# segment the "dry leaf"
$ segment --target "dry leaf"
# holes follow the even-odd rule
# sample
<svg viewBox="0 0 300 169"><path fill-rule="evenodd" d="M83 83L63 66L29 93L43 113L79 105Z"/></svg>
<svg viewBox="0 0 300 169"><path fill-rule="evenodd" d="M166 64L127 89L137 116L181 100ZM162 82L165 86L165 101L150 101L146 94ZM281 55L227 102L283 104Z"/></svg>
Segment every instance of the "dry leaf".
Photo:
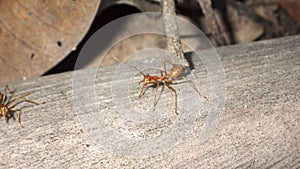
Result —
<svg viewBox="0 0 300 169"><path fill-rule="evenodd" d="M40 75L59 62L69 53L74 49L87 32L96 13L100 2L99 0L61 0L57 1L49 0L8 0L0 0L0 42L0 77L1 75L0 83L6 83L18 79Z"/></svg>
<svg viewBox="0 0 300 169"><path fill-rule="evenodd" d="M286 10L289 14L291 16L296 20L297 20L297 21L300 26L300 1L298 0L278 0L279 5Z"/></svg>

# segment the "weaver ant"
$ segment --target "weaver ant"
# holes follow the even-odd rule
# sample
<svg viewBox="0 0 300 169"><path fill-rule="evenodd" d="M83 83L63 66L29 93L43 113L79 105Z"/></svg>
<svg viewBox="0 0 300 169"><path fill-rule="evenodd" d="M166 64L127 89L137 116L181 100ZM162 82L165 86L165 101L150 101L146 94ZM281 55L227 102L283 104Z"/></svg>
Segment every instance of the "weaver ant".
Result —
<svg viewBox="0 0 300 169"><path fill-rule="evenodd" d="M121 63L123 63L133 68L138 71L144 76L142 80L138 83L139 85L143 82L143 85L139 94L139 98L144 95L144 88L149 84L155 84L154 106L154 111L155 109L156 101L156 97L158 89L158 88L161 83L171 91L172 97L172 101L174 105L175 109L175 114L178 115L177 108L177 94L176 90L172 87L171 88L170 84L178 84L173 82L184 78L191 86L197 93L200 97L205 99L208 100L206 96L201 95L200 93L192 82L185 77L189 72L188 71L188 67L185 67L181 65L174 64L166 60L164 62L164 71L160 70L160 76L153 76L149 74L145 74L140 70L134 66L124 62L121 62L118 58L114 57L114 59ZM166 70L166 62L167 62L172 65L174 66L171 68L169 74ZM175 96L175 102L174 99L174 94Z"/></svg>
<svg viewBox="0 0 300 169"><path fill-rule="evenodd" d="M12 110L21 102L18 102L10 106L11 104L19 100L22 102L23 101L38 105L40 104L44 104L45 102L40 103L24 98L32 93L27 93L22 96L15 98L11 100L11 97L14 92L9 89L8 85L6 85L5 88L4 93L1 93L0 91L0 120L4 115L4 118L5 116L7 123L10 118L14 118L15 120L14 113L15 113L16 118L20 126L20 127L24 128L25 127L21 124L20 115L20 110ZM10 93L10 97L6 96Z"/></svg>

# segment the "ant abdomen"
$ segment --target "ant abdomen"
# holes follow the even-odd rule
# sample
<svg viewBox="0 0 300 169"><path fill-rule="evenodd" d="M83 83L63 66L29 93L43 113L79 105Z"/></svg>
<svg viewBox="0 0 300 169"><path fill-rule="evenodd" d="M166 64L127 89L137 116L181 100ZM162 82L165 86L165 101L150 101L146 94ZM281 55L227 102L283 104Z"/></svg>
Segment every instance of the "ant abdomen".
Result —
<svg viewBox="0 0 300 169"><path fill-rule="evenodd" d="M189 67L187 66L177 65L173 65L173 66L170 70L170 76L171 76L175 79L182 78L180 77L185 77L191 73L191 71Z"/></svg>

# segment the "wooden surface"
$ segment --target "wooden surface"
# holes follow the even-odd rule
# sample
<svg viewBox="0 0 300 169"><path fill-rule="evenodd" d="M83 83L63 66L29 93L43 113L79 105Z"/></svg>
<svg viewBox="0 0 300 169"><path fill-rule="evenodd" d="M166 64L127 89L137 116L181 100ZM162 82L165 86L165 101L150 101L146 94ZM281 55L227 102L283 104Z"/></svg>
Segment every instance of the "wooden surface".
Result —
<svg viewBox="0 0 300 169"><path fill-rule="evenodd" d="M8 125L2 118L0 133L0 168L151 168L300 168L300 106L299 102L300 88L300 36L295 36L249 44L230 46L217 49L220 55L225 72L227 91L225 109L218 117L218 126L213 131L209 138L204 142L200 142L199 133L194 132L201 128L206 116L200 116L196 121L197 125L190 130L191 137L184 139L168 151L145 157L132 157L112 151L93 139L94 137L88 134L89 130L80 118L88 116L94 112L93 107L106 103L111 104L110 90L112 75L116 67L110 67L98 68L95 83L96 94L97 98L95 103L86 103L86 93L93 92L93 86L80 86L74 90L73 83L88 81L90 77L84 76L78 76L74 77L72 72L34 79L29 79L19 83L11 84L11 88L17 88L16 94L20 95L26 92L32 92L30 99L48 102L44 105L34 106L28 106L24 103L17 105L23 110L22 121L25 128L21 129L15 121L10 120ZM104 119L109 123L117 126L115 130L128 137L133 133L132 123L126 122L114 121L113 116L106 113L112 111L116 106L110 107L101 107L101 112L111 119ZM156 130L169 129L175 126L164 126L151 131L143 130L144 125L135 125L140 134L160 134ZM177 119L171 110L163 115L172 120ZM94 69L76 71L77 75L89 72L93 75ZM82 102L74 105L74 92L78 98L82 97ZM150 88L145 95L145 98L154 94ZM205 94L210 95L203 87L199 89ZM80 114L75 113L79 107L83 110ZM90 119L91 122L100 117L96 116ZM211 101L201 104L215 104ZM163 103L163 95L159 101ZM186 125L193 125L186 121ZM162 140L167 143L170 140ZM206 77L205 73L200 76ZM143 139L140 135L136 136Z"/></svg>

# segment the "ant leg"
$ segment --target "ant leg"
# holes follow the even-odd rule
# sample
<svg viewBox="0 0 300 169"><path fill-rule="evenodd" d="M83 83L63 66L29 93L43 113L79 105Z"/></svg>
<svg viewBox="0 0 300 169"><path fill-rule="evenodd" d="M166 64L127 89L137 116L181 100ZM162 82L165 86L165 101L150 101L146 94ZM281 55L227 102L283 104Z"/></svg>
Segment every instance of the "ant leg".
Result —
<svg viewBox="0 0 300 169"><path fill-rule="evenodd" d="M156 85L154 98L154 102L153 106L154 104L153 111L155 111L156 102L156 98L159 85L159 83L157 80Z"/></svg>
<svg viewBox="0 0 300 169"><path fill-rule="evenodd" d="M206 99L208 102L208 98L200 93L193 82L186 77L183 77L189 84L197 93L200 97L201 98Z"/></svg>
<svg viewBox="0 0 300 169"><path fill-rule="evenodd" d="M165 74L167 74L166 71L166 61L164 61L164 70Z"/></svg>
<svg viewBox="0 0 300 169"><path fill-rule="evenodd" d="M18 100L20 100L34 104L39 105L39 104L43 104L46 102L42 102L40 103L30 100L26 99L25 97L31 94L32 93L27 93L22 96L16 98L7 103L7 107L8 106L12 103Z"/></svg>
<svg viewBox="0 0 300 169"><path fill-rule="evenodd" d="M7 101L8 101L12 98L15 91L10 90L9 86L7 85L5 85L4 94L2 94L2 97L0 99L2 104L3 104Z"/></svg>
<svg viewBox="0 0 300 169"><path fill-rule="evenodd" d="M148 84L143 84L143 85L139 94L139 98L144 95L144 87Z"/></svg>
<svg viewBox="0 0 300 169"><path fill-rule="evenodd" d="M25 128L24 127L21 123L20 116L20 112L19 114L20 110L16 110L16 113L15 111L16 118L21 128Z"/></svg>
<svg viewBox="0 0 300 169"><path fill-rule="evenodd" d="M10 89L8 85L7 84L5 87L5 91L8 91L10 95L11 94L15 92L11 90Z"/></svg>
<svg viewBox="0 0 300 169"><path fill-rule="evenodd" d="M0 119L4 116L6 118L11 118L11 114L8 112L2 112L2 114L0 114Z"/></svg>
<svg viewBox="0 0 300 169"><path fill-rule="evenodd" d="M7 105L8 106L12 103L16 101L17 100L21 99L21 98L25 99L23 98L25 97L31 94L32 93L27 93L22 96L20 97L18 97L8 102ZM13 105L13 107L14 107L14 106Z"/></svg>
<svg viewBox="0 0 300 169"><path fill-rule="evenodd" d="M165 62L167 62L172 65L175 66L175 64L168 60L165 60Z"/></svg>
<svg viewBox="0 0 300 169"><path fill-rule="evenodd" d="M172 97L172 101L174 105L175 109L175 114L178 115L177 108L177 94L175 89L171 87L168 83L165 82L164 85L171 91ZM176 93L175 94L175 102L174 99L174 94L172 92Z"/></svg>

